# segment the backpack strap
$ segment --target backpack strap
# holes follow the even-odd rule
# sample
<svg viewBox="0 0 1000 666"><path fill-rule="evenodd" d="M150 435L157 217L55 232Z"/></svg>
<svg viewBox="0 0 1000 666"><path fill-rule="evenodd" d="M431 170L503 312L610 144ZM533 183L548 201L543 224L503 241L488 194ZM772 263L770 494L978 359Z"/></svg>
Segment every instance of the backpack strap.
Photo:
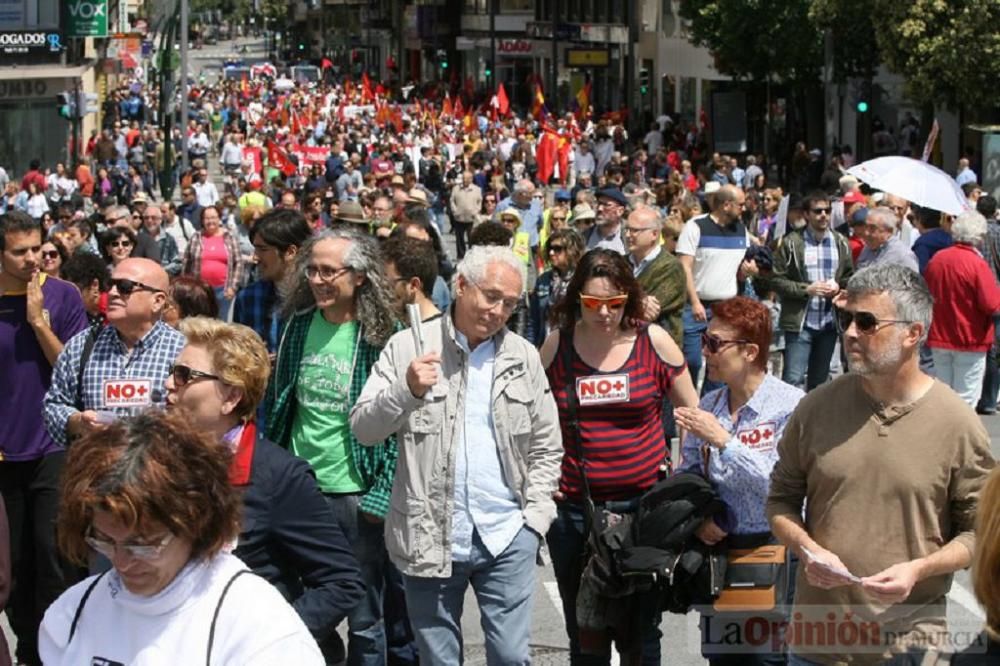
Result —
<svg viewBox="0 0 1000 666"><path fill-rule="evenodd" d="M74 405L78 411L83 411L85 406L84 401L84 395L83 382L86 367L91 357L98 337L103 328L103 323L92 324L89 329L87 335L81 354L79 368L78 366L75 400Z"/></svg>
<svg viewBox="0 0 1000 666"><path fill-rule="evenodd" d="M94 589L107 572L103 572L95 578L87 588L84 594L81 598L75 611L71 625L67 645L71 642L74 636L84 607Z"/></svg>
<svg viewBox="0 0 1000 666"><path fill-rule="evenodd" d="M208 641L206 659L206 666L210 666L217 622L220 612L222 604L230 588L236 580L238 578L243 575L253 573L249 570L245 569L235 573L226 584L221 593L214 612L210 627L210 631Z"/></svg>

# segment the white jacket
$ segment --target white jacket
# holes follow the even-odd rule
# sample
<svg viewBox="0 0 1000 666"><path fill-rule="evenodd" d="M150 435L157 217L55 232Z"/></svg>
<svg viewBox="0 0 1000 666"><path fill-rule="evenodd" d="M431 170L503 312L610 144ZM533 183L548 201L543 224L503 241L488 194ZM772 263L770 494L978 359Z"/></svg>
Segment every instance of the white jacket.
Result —
<svg viewBox="0 0 1000 666"><path fill-rule="evenodd" d="M74 635L70 641L70 628L82 598L96 577L91 577L73 586L58 598L46 612L39 633L39 653L45 666L118 663L134 666L200 665L206 663L210 629L216 608L220 608L213 640L211 666L275 666L287 664L298 666L323 666L325 662L315 642L297 614L272 585L254 574L244 574L234 579L220 607L219 602L223 590L236 573L247 568L241 560L229 554L221 554L208 561L188 563L164 590L151 597L140 597L129 592L113 570L104 575L93 589L81 611Z"/></svg>

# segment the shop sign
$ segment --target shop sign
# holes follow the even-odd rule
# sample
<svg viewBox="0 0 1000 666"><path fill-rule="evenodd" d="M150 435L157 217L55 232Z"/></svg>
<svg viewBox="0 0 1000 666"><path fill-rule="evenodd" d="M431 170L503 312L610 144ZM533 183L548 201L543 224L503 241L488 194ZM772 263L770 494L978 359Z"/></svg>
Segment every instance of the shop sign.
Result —
<svg viewBox="0 0 1000 666"><path fill-rule="evenodd" d="M509 56L528 56L532 54L534 49L534 42L529 40L517 39L502 39L497 42L497 52L502 55Z"/></svg>
<svg viewBox="0 0 1000 666"><path fill-rule="evenodd" d="M0 53L7 55L46 53L57 53L63 51L62 35L56 32L40 31L2 31L0 35Z"/></svg>
<svg viewBox="0 0 1000 666"><path fill-rule="evenodd" d="M106 37L108 33L108 13L107 0L66 0L68 21L67 36L72 37Z"/></svg>
<svg viewBox="0 0 1000 666"><path fill-rule="evenodd" d="M18 80L0 80L0 99L8 99L34 97L45 97L49 96L49 92L48 83L43 79L22 79Z"/></svg>
<svg viewBox="0 0 1000 666"><path fill-rule="evenodd" d="M569 67L608 67L610 60L610 55L608 49L566 49L566 65Z"/></svg>

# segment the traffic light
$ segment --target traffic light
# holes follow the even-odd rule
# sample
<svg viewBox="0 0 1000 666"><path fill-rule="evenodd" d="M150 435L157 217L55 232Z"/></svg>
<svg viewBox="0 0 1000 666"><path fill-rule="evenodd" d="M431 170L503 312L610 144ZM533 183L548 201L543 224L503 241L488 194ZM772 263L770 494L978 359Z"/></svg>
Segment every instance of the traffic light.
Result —
<svg viewBox="0 0 1000 666"><path fill-rule="evenodd" d="M643 97L649 93L650 79L650 73L648 69L642 68L644 69L640 69L639 76L639 87L640 93Z"/></svg>
<svg viewBox="0 0 1000 666"><path fill-rule="evenodd" d="M867 101L863 100L858 100L856 107L858 113L866 113L869 109L869 105Z"/></svg>
<svg viewBox="0 0 1000 666"><path fill-rule="evenodd" d="M60 116L67 119L71 119L76 117L76 104L75 95L71 92L62 92L57 94L57 109Z"/></svg>
<svg viewBox="0 0 1000 666"><path fill-rule="evenodd" d="M298 49L300 52L305 50L306 46L304 42L300 40L298 43Z"/></svg>
<svg viewBox="0 0 1000 666"><path fill-rule="evenodd" d="M484 73L487 79L491 79L493 74L492 65L488 60L485 64L485 68Z"/></svg>
<svg viewBox="0 0 1000 666"><path fill-rule="evenodd" d="M447 70L449 66L448 59L448 55L446 49L438 49L436 53L440 68L444 70Z"/></svg>

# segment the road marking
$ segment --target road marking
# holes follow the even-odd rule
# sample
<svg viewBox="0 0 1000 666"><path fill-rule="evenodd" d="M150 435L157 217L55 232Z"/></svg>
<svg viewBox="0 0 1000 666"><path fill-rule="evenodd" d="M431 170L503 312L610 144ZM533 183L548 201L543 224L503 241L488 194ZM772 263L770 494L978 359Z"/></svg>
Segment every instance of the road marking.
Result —
<svg viewBox="0 0 1000 666"><path fill-rule="evenodd" d="M954 581L948 594L949 599L963 607L979 620L985 620L985 615L980 605L972 593L959 583Z"/></svg>
<svg viewBox="0 0 1000 666"><path fill-rule="evenodd" d="M559 593L557 582L548 581L543 583L547 595L561 618L565 621L561 597ZM620 666L620 657L618 651L612 648L610 666Z"/></svg>

